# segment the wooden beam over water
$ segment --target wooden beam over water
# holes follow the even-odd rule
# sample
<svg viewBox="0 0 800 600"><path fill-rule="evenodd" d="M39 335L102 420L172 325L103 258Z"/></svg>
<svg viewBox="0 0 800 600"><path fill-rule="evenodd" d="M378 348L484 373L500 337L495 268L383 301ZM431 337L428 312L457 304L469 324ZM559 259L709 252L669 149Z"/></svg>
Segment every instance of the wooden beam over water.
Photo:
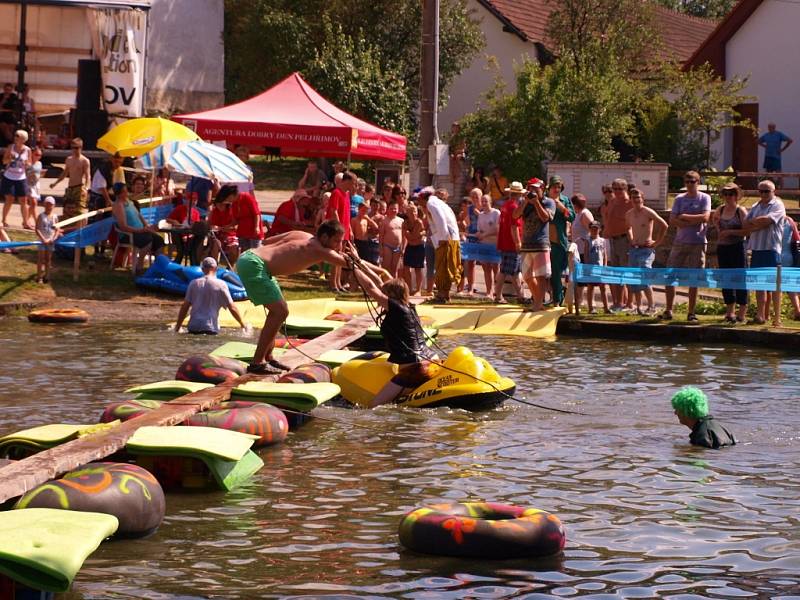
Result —
<svg viewBox="0 0 800 600"><path fill-rule="evenodd" d="M270 381L277 377L246 374L231 381L179 397L144 415L104 430L85 436L4 466L0 467L0 503L19 496L41 484L93 461L100 460L122 449L138 428L145 426L167 426L181 423L195 413L209 409L230 398L232 389L246 382L255 380ZM291 368L296 368L332 349L340 349L362 337L374 323L370 315L361 315L335 330L299 346L302 352L292 349L281 356L280 361Z"/></svg>

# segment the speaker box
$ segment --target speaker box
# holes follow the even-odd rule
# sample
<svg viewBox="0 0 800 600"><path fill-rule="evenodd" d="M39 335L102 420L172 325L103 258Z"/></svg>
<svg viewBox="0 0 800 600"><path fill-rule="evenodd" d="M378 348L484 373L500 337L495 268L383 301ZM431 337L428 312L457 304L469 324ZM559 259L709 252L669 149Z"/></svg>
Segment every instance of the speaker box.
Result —
<svg viewBox="0 0 800 600"><path fill-rule="evenodd" d="M96 111L100 109L101 87L102 85L101 72L100 60L81 59L78 62L78 79L76 105L77 110Z"/></svg>
<svg viewBox="0 0 800 600"><path fill-rule="evenodd" d="M84 141L84 150L92 150L96 149L97 140L108 130L109 121L107 112L99 110L86 110L76 109L71 111L70 120L73 137L80 137Z"/></svg>

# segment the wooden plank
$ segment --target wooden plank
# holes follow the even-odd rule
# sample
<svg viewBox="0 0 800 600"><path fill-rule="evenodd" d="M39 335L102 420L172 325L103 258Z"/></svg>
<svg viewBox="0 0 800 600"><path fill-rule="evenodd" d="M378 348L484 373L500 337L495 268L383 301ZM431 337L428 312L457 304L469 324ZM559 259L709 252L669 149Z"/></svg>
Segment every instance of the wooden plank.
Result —
<svg viewBox="0 0 800 600"><path fill-rule="evenodd" d="M29 74L39 72L73 74L77 74L77 66L54 66L48 65L28 64L25 72ZM16 71L18 65L15 63L0 62L0 69L12 70Z"/></svg>
<svg viewBox="0 0 800 600"><path fill-rule="evenodd" d="M247 374L228 382L182 396L164 404L152 412L110 428L69 442L0 468L0 503L19 496L39 485L92 461L103 459L124 447L128 440L138 428L145 426L165 426L178 424L197 412L209 409L230 398L232 389L248 381L274 381L276 377ZM318 357L325 351L336 348L340 349L362 337L368 328L374 325L372 318L367 314L355 318L336 330L303 344L302 351L290 350L281 356L280 361L293 369Z"/></svg>
<svg viewBox="0 0 800 600"><path fill-rule="evenodd" d="M26 52L37 53L66 54L73 54L90 56L92 53L91 49L84 48L68 47L39 46L35 45L26 45ZM15 52L19 51L19 44L0 44L0 50L9 50Z"/></svg>

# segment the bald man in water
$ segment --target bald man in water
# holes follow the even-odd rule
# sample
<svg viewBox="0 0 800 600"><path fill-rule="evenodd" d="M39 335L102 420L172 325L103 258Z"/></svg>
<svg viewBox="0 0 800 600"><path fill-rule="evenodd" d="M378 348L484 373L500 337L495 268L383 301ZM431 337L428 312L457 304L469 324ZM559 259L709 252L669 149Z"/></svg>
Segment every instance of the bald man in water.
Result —
<svg viewBox="0 0 800 600"><path fill-rule="evenodd" d="M294 274L323 261L339 267L346 267L347 261L341 252L344 230L340 221L328 220L320 225L315 235L306 232L292 231L267 238L263 245L245 252L237 261L237 271L253 304L265 306L267 314L252 362L248 367L248 372L259 374L278 374L288 369L272 357L275 338L281 326L288 316L288 306L283 296L275 276Z"/></svg>

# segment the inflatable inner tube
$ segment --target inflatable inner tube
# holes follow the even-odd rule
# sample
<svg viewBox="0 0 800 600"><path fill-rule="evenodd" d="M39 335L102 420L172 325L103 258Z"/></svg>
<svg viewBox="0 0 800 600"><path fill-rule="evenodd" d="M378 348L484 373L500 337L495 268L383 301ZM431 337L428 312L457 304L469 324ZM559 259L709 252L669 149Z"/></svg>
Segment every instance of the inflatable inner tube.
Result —
<svg viewBox="0 0 800 600"><path fill-rule="evenodd" d="M187 358L179 367L175 376L176 380L216 384L222 383L233 379L246 373L246 363L234 359L211 355L200 355Z"/></svg>
<svg viewBox="0 0 800 600"><path fill-rule="evenodd" d="M407 514L400 523L399 534L401 545L420 553L459 557L496 559L551 556L563 550L566 539L564 528L556 516L538 509L493 503L463 503L459 504L441 504L417 509Z"/></svg>
<svg viewBox="0 0 800 600"><path fill-rule="evenodd" d="M185 425L194 426L215 427L260 436L255 442L253 446L264 446L281 442L286 438L289 428L286 416L279 408L265 403L242 401L227 401L219 404L218 408L198 413L184 421Z"/></svg>
<svg viewBox="0 0 800 600"><path fill-rule="evenodd" d="M89 314L85 311L78 309L44 309L32 311L28 315L29 322L44 323L86 323L89 319Z"/></svg>
<svg viewBox="0 0 800 600"><path fill-rule="evenodd" d="M50 481L37 487L23 495L15 505L14 509L37 508L51 508L110 514L116 516L120 522L116 536L127 537L139 537L154 532L162 522L165 512L165 500L162 488L154 476L145 469L133 464L106 462L96 462L66 474L63 478Z"/></svg>
<svg viewBox="0 0 800 600"><path fill-rule="evenodd" d="M106 407L100 418L100 423L106 423L118 420L123 422L140 416L158 408L164 403L160 400L144 399L134 399L114 403Z"/></svg>
<svg viewBox="0 0 800 600"><path fill-rule="evenodd" d="M277 381L279 383L327 383L331 382L332 372L330 367L322 363L315 362L302 365L280 376Z"/></svg>

